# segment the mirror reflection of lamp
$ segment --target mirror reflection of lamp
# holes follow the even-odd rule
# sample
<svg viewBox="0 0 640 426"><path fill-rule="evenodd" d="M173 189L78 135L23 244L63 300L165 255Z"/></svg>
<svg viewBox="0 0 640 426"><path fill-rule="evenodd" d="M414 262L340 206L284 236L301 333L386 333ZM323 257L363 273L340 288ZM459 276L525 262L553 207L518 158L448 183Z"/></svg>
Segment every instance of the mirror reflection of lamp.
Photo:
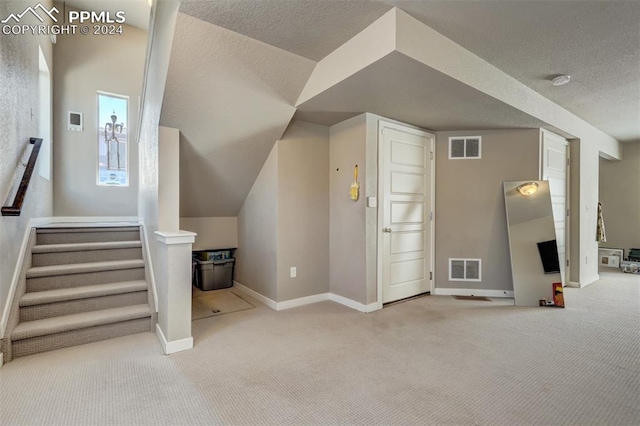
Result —
<svg viewBox="0 0 640 426"><path fill-rule="evenodd" d="M527 182L520 185L516 188L519 193L525 196L527 196L532 195L536 193L538 189L538 184L535 182Z"/></svg>
<svg viewBox="0 0 640 426"><path fill-rule="evenodd" d="M116 136L116 132L122 134L124 125L124 123L116 124L117 118L118 118L115 114L115 110L113 110L113 114L110 116L111 120L111 123L106 123L104 131L105 141L107 148L107 170L111 170L111 144L116 143L117 170L121 170L120 157L120 144L118 139ZM111 131L111 135L107 134Z"/></svg>

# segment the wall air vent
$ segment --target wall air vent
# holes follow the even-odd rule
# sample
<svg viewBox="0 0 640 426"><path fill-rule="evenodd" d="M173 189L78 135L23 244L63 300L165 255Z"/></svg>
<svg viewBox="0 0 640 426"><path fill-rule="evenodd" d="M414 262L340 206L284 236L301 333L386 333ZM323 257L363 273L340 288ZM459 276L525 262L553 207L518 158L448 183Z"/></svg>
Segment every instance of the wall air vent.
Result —
<svg viewBox="0 0 640 426"><path fill-rule="evenodd" d="M449 281L481 281L481 259L471 259L449 258Z"/></svg>
<svg viewBox="0 0 640 426"><path fill-rule="evenodd" d="M464 137L449 137L449 159L481 159L481 136L466 136Z"/></svg>

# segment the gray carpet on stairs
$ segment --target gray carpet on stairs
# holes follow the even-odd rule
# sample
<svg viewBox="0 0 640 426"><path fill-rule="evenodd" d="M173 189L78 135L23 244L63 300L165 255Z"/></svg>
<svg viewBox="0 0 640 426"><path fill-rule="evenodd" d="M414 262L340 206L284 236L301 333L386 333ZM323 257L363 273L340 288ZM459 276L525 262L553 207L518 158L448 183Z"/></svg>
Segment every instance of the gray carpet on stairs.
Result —
<svg viewBox="0 0 640 426"><path fill-rule="evenodd" d="M17 359L1 369L0 423L4 424L53 425L303 425L386 424L411 425L640 425L640 276L603 273L601 281L583 289L566 289L567 309L517 308L500 301L459 301L447 296L423 297L366 315L329 301L276 313L256 302L257 308L193 322L194 349L164 357L155 334L147 333Z"/></svg>

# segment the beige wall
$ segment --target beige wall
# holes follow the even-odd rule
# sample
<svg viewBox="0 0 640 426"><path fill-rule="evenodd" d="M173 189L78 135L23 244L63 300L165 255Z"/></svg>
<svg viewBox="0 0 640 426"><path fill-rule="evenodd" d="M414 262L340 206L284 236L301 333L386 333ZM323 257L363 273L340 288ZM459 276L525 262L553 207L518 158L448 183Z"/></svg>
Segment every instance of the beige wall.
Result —
<svg viewBox="0 0 640 426"><path fill-rule="evenodd" d="M288 127L281 140L276 143L243 205L237 218L238 234L238 244L235 280L274 301L280 302L329 292L329 176L327 172L329 165L329 127L296 121ZM297 267L297 277L291 278L290 267Z"/></svg>
<svg viewBox="0 0 640 426"><path fill-rule="evenodd" d="M26 35L14 36L0 35L0 120L2 130L0 134L0 201L4 205L16 182L21 179L24 168L20 164L28 158L31 148L29 141L30 137L38 136L39 124L39 98L38 89L39 67L39 53L38 46L41 45L49 68L53 73L52 48L48 36L37 37ZM52 182L40 177L37 166L26 196L21 215L17 217L0 217L0 313L4 314L4 310L12 279L27 226L31 218L48 217L52 215ZM34 3L27 1L15 1L11 2L0 2L0 16L4 17L12 13L18 13ZM51 8L51 1L42 1L43 5ZM12 197L8 204L14 202Z"/></svg>
<svg viewBox="0 0 640 426"><path fill-rule="evenodd" d="M235 281L265 296L273 301L277 301L277 264L278 188L278 143L272 149L255 182L238 214L238 248L236 252Z"/></svg>
<svg viewBox="0 0 640 426"><path fill-rule="evenodd" d="M600 158L600 178L599 185L600 193L599 197L603 207L603 216L606 230L607 242L599 244L601 247L618 248L624 248L626 257L629 248L640 248L640 199L638 195L640 182L640 142L623 144L623 154L622 161L610 161Z"/></svg>
<svg viewBox="0 0 640 426"><path fill-rule="evenodd" d="M435 288L457 288L511 291L512 286L503 185L503 181L538 179L539 171L539 129L526 130L437 132L436 143L435 270ZM475 136L482 135L482 158L470 160L448 160L448 137L453 136ZM448 258L482 258L482 282L448 281Z"/></svg>
<svg viewBox="0 0 640 426"><path fill-rule="evenodd" d="M366 261L365 195L368 191L366 166L367 116L363 114L330 127L329 195L330 199L330 258L330 292L363 304L367 304ZM354 165L359 165L360 199L354 203L349 197L349 191L353 178Z"/></svg>
<svg viewBox="0 0 640 426"><path fill-rule="evenodd" d="M279 302L317 294L328 293L329 287L329 127L296 121L291 124L278 144L278 233L277 274L278 290L277 301ZM297 267L297 278L290 278L290 267Z"/></svg>
<svg viewBox="0 0 640 426"><path fill-rule="evenodd" d="M221 249L238 247L238 217L182 217L180 220L180 229L197 233L197 236L193 248L195 250Z"/></svg>
<svg viewBox="0 0 640 426"><path fill-rule="evenodd" d="M161 120L162 125L179 128L181 132L181 211L184 217L236 217L243 203L274 144L284 133L295 112L294 104L314 67L315 62L249 37L184 14L179 14L176 25ZM202 184L207 184L207 197L202 196Z"/></svg>
<svg viewBox="0 0 640 426"><path fill-rule="evenodd" d="M147 39L147 32L124 24L124 34L119 36L73 35L59 35L53 50L56 66L53 85L54 121L54 215L59 216L137 216L138 168L138 144L134 142L137 130L139 102L141 96ZM105 187L96 185L98 147L97 143L97 90L129 96L129 153L130 187ZM84 129L81 133L68 130L66 124L68 110L84 113Z"/></svg>

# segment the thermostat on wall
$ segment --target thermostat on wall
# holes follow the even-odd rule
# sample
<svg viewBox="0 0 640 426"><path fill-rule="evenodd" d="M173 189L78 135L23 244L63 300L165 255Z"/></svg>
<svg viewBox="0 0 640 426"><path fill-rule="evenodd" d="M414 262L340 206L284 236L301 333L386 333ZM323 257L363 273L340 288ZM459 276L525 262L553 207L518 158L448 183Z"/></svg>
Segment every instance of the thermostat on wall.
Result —
<svg viewBox="0 0 640 426"><path fill-rule="evenodd" d="M83 131L83 113L69 111L68 114L68 128L69 130L78 131Z"/></svg>

